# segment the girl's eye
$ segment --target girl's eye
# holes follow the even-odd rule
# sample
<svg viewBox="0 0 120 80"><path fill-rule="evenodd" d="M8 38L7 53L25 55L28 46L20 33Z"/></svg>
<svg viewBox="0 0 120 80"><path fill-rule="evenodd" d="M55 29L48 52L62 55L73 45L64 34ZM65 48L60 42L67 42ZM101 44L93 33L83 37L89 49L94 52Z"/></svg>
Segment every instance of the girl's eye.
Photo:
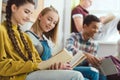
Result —
<svg viewBox="0 0 120 80"><path fill-rule="evenodd" d="M28 14L30 12L27 10L23 11Z"/></svg>
<svg viewBox="0 0 120 80"><path fill-rule="evenodd" d="M54 26L55 25L58 23L54 22Z"/></svg>
<svg viewBox="0 0 120 80"><path fill-rule="evenodd" d="M50 21L52 21L52 19L50 18L47 19Z"/></svg>
<svg viewBox="0 0 120 80"><path fill-rule="evenodd" d="M26 11L24 12L28 14L30 12Z"/></svg>

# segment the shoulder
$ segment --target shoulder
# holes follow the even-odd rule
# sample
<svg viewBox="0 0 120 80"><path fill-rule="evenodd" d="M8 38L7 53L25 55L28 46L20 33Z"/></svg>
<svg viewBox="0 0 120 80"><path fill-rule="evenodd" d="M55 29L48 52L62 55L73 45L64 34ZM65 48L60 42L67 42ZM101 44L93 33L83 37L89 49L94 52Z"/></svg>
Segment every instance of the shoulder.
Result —
<svg viewBox="0 0 120 80"><path fill-rule="evenodd" d="M83 10L81 6L79 5L75 7L75 9L74 7L72 11L74 11L81 10L79 11Z"/></svg>
<svg viewBox="0 0 120 80"><path fill-rule="evenodd" d="M30 38L34 40L35 39L39 40L38 39L38 38L36 34L29 30L25 31L25 32Z"/></svg>
<svg viewBox="0 0 120 80"><path fill-rule="evenodd" d="M80 6L75 6L77 7L73 8L72 13L73 14L81 13L83 10Z"/></svg>
<svg viewBox="0 0 120 80"><path fill-rule="evenodd" d="M39 37L38 39L37 35L32 32L33 31L28 30L26 31L25 32L25 33L32 41L34 45L40 44Z"/></svg>
<svg viewBox="0 0 120 80"><path fill-rule="evenodd" d="M72 32L74 33L71 33L71 36L81 37L81 33L76 32Z"/></svg>

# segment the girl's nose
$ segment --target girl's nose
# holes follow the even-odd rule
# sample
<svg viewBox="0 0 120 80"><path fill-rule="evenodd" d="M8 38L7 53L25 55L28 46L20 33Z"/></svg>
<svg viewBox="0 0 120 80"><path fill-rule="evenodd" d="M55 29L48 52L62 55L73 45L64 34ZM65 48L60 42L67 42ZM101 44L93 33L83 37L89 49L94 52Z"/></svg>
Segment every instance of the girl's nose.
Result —
<svg viewBox="0 0 120 80"><path fill-rule="evenodd" d="M31 17L30 13L26 18L29 22L30 21Z"/></svg>
<svg viewBox="0 0 120 80"><path fill-rule="evenodd" d="M54 24L53 22L50 22L50 26L51 28L55 25Z"/></svg>

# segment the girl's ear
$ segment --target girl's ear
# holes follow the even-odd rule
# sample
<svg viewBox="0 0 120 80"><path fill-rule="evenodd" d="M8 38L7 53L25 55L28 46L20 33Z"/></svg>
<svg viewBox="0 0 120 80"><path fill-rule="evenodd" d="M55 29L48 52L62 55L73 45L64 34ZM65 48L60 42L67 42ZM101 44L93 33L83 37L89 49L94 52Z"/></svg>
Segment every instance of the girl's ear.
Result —
<svg viewBox="0 0 120 80"><path fill-rule="evenodd" d="M12 12L15 12L17 9L17 7L14 3L11 7Z"/></svg>
<svg viewBox="0 0 120 80"><path fill-rule="evenodd" d="M40 14L39 13L38 19L41 20L42 15Z"/></svg>

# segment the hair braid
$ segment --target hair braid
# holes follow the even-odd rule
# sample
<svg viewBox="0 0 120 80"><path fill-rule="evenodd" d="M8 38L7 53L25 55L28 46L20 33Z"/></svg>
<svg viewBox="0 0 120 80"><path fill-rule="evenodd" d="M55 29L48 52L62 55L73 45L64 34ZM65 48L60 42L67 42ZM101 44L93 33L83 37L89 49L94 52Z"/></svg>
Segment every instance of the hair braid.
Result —
<svg viewBox="0 0 120 80"><path fill-rule="evenodd" d="M28 54L28 57L31 61L32 59L32 53L28 45L28 44L25 39L22 32L21 31L20 27L18 27L18 30L20 34L20 36L24 45L26 50Z"/></svg>
<svg viewBox="0 0 120 80"><path fill-rule="evenodd" d="M6 26L9 37L12 43L14 48L18 54L19 54L21 58L23 58L24 61L28 61L27 57L24 55L19 46L17 40L15 36L14 31L12 28L11 15L12 11L11 10L11 5L13 4L12 1L8 0L6 8ZM22 40L24 45L25 45L25 49L26 49L28 53L28 57L31 61L32 59L32 55L27 43L24 38L24 37L19 29L18 28L20 35L20 36Z"/></svg>
<svg viewBox="0 0 120 80"><path fill-rule="evenodd" d="M27 61L28 60L23 54L18 45L18 43L15 37L14 31L12 30L12 26L10 26L7 24L5 25L7 25L8 33L9 36L15 49L20 56L25 60L23 61ZM7 20L7 23L12 22L8 20ZM9 27L9 28L8 29L8 27Z"/></svg>

